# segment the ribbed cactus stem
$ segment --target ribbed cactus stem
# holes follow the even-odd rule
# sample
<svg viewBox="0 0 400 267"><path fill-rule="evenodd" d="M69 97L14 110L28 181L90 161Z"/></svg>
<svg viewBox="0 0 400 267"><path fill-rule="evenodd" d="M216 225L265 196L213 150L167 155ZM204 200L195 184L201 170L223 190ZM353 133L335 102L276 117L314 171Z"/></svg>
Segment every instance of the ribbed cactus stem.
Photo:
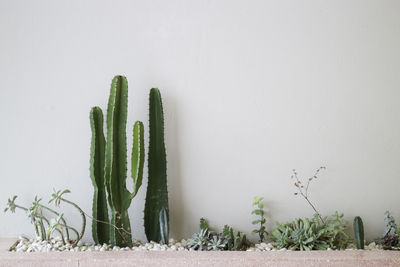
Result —
<svg viewBox="0 0 400 267"><path fill-rule="evenodd" d="M122 247L132 246L132 239L130 222L128 213L128 209L132 200L137 193L142 183L145 153L144 142L144 130L143 123L139 121L135 122L133 129L132 168L133 189L132 193L126 189L127 168L126 128L127 116L128 92L128 83L126 77L118 75L113 78L111 85L110 94L108 103L106 124L107 128L107 139L104 138L103 129L103 115L101 109L97 107L92 108L90 115L90 119L92 132L91 161L91 176L95 192L93 203L93 238L96 243L108 243ZM111 221L108 220L108 212L107 201L111 211Z"/></svg>
<svg viewBox="0 0 400 267"><path fill-rule="evenodd" d="M133 180L133 191L131 195L131 199L135 197L139 189L142 184L145 155L144 138L144 127L142 121L136 121L134 125L133 132L133 142L131 160L131 176Z"/></svg>
<svg viewBox="0 0 400 267"><path fill-rule="evenodd" d="M164 126L163 109L160 91L156 88L152 88L150 91L149 108L149 126L150 130L149 135L148 168L148 184L146 198L144 219L145 233L149 241L159 242L162 240L161 231L160 213L162 210L165 215L163 221L164 236L169 232L169 218L167 182L167 170L166 155L164 139Z"/></svg>
<svg viewBox="0 0 400 267"><path fill-rule="evenodd" d="M100 222L109 222L106 192L104 176L105 156L105 139L103 131L103 111L98 107L92 107L90 114L90 124L92 133L90 159L90 175L94 189L93 204L92 217L93 215L92 226L92 235L95 243L99 244L108 243L110 239L109 230L109 225Z"/></svg>
<svg viewBox="0 0 400 267"><path fill-rule="evenodd" d="M353 224L355 240L357 248L358 249L364 249L364 231L362 219L358 216L357 215L354 219L354 223Z"/></svg>
<svg viewBox="0 0 400 267"><path fill-rule="evenodd" d="M105 160L105 173L106 185L108 193L108 199L112 214L112 219L111 223L118 228L122 228L131 233L129 218L127 212L128 205L125 200L127 192L126 185L127 162L126 135L127 105L128 87L126 78L122 76L115 76L112 81L107 112L107 136ZM112 245L127 246L132 246L131 236L125 232L123 234L114 227L110 227L110 241Z"/></svg>

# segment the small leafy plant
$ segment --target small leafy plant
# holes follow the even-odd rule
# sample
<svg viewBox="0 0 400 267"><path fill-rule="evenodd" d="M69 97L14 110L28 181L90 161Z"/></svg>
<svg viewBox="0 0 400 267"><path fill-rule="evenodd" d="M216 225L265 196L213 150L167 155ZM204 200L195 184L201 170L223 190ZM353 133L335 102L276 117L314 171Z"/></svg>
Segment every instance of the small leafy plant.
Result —
<svg viewBox="0 0 400 267"><path fill-rule="evenodd" d="M329 248L334 249L345 249L349 243L350 239L345 231L348 229L347 224L343 219L343 215L339 215L336 211L334 215L321 221L319 215L316 213L312 219L307 218L299 219L295 219L294 221L285 223L277 223L277 227L272 232L272 237L273 245L278 248L285 248L291 250L325 250Z"/></svg>
<svg viewBox="0 0 400 267"><path fill-rule="evenodd" d="M232 250L247 250L250 246L250 242L246 239L246 235L239 231L234 231L232 227L225 225L222 232L218 233L211 230L207 222L204 218L200 218L200 232L193 235L188 241L188 247L197 250Z"/></svg>
<svg viewBox="0 0 400 267"><path fill-rule="evenodd" d="M255 225L260 224L259 228L252 231L252 234L258 234L260 242L263 242L264 239L267 234L265 226L266 221L264 209L263 210L264 206L262 203L263 197L261 197L255 196L253 202L254 209L251 214L258 215L259 219L253 221L252 224Z"/></svg>
<svg viewBox="0 0 400 267"><path fill-rule="evenodd" d="M42 204L41 199L36 196L34 200L29 208L20 205L16 203L17 196L8 199L7 207L5 208L4 212L10 211L15 214L16 209L24 210L34 227L36 238L49 241L53 237L53 233L57 232L61 237L63 244L70 243L74 246L80 241L84 234L86 223L86 218L84 213L78 205L71 201L64 198L63 195L70 192L68 189L61 191L55 191L50 199L49 203L54 202L58 208L61 202L65 202L72 205L80 211L83 219L81 231L79 232L73 227L67 224L63 214L58 212L51 208ZM57 218L50 218L44 214L48 212ZM70 231L74 232L75 238L71 238Z"/></svg>

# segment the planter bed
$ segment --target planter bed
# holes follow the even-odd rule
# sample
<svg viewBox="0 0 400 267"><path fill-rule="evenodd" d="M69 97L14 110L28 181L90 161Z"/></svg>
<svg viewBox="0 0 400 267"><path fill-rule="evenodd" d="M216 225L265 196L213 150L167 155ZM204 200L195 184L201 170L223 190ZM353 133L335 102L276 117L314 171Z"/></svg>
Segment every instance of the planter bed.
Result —
<svg viewBox="0 0 400 267"><path fill-rule="evenodd" d="M400 266L400 251L385 251L381 250L363 251L358 250L336 251L312 251L308 252L292 251L272 251L230 252L226 251L220 252L176 251L118 251L96 252L44 252L28 253L12 252L8 251L10 244L14 243L17 239L4 238L0 240L0 266L110 266L215 266L311 266Z"/></svg>

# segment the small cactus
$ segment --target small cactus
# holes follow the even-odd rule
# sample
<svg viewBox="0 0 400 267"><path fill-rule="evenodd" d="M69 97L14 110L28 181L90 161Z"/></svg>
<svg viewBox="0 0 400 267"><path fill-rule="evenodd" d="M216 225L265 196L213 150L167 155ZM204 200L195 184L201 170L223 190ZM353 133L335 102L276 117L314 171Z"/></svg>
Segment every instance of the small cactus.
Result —
<svg viewBox="0 0 400 267"><path fill-rule="evenodd" d="M364 231L362 219L358 216L357 215L354 219L354 223L353 224L355 240L357 248L358 249L364 249Z"/></svg>

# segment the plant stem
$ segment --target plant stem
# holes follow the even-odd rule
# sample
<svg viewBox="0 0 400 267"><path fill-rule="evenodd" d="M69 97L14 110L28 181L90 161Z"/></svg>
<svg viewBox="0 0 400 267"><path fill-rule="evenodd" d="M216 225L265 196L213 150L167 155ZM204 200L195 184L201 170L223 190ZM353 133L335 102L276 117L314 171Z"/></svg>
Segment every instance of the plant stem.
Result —
<svg viewBox="0 0 400 267"><path fill-rule="evenodd" d="M323 224L325 223L322 217L318 211L316 209L313 204L309 201L308 197L307 197L303 195L303 196L305 199L314 210L318 215L320 219Z"/></svg>
<svg viewBox="0 0 400 267"><path fill-rule="evenodd" d="M78 236L76 242L77 244L79 240L82 239L83 236L85 231L86 223L86 218L85 213L78 205L73 202L61 197L60 200L61 200L75 207L80 213L82 217L82 227L81 232Z"/></svg>
<svg viewBox="0 0 400 267"><path fill-rule="evenodd" d="M45 209L51 212L57 216L61 215L56 211L48 207L41 204L37 204L42 208ZM61 219L63 223L66 227L66 235L68 241L69 239L69 233L68 229L67 224L64 218L61 218Z"/></svg>

